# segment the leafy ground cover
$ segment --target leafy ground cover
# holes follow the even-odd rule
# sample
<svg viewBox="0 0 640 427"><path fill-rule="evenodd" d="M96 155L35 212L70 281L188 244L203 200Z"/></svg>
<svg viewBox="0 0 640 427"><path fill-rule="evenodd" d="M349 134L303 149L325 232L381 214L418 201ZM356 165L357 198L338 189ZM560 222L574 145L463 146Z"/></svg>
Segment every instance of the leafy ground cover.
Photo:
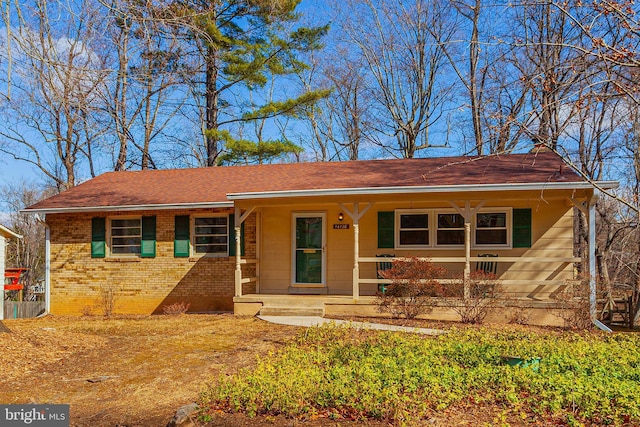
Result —
<svg viewBox="0 0 640 427"><path fill-rule="evenodd" d="M256 365L217 381L203 395L201 403L205 419L221 412L239 412L254 416L284 416L296 419L355 420L379 420L386 423L413 425L429 420L437 420L472 407L492 407L494 416L487 424L550 425L640 425L640 351L640 338L636 335L538 331L527 329L451 329L445 336L429 337L407 334L358 331L334 326L309 329L282 348L260 358ZM526 362L512 367L505 361L505 356L517 356Z"/></svg>

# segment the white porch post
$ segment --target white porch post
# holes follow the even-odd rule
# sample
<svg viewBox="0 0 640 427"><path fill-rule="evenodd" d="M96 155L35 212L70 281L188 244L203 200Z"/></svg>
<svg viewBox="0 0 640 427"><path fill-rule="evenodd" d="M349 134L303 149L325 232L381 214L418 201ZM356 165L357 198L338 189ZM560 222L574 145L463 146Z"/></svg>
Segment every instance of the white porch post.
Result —
<svg viewBox="0 0 640 427"><path fill-rule="evenodd" d="M582 203L573 198L568 198L587 218L588 252L589 294L589 305L590 317L594 325L607 332L612 332L612 330L597 319L596 283L596 277L597 273L596 268L596 214L595 207L597 200L597 195L595 194L590 198L588 198L586 202Z"/></svg>
<svg viewBox="0 0 640 427"><path fill-rule="evenodd" d="M371 202L362 210L359 209L359 203L355 202L353 205L353 211L350 211L342 202L337 205L353 220L354 238L354 259L352 279L352 284L353 288L352 293L353 300L359 299L359 226L359 219L373 206L373 202Z"/></svg>
<svg viewBox="0 0 640 427"><path fill-rule="evenodd" d="M470 264L471 250L471 222L474 215L483 207L487 200L480 201L472 210L470 200L465 200L465 205L464 209L460 208L455 202L450 200L449 203L464 219L465 254L465 262L463 274L463 298L467 299L471 297L470 284L471 262Z"/></svg>
<svg viewBox="0 0 640 427"><path fill-rule="evenodd" d="M244 214L241 214L241 209L235 205L234 210L234 230L235 238L236 260L234 281L235 285L235 296L242 296L242 270L241 266L242 262L242 256L241 249L242 245L241 240L242 239L241 232L242 223L245 221L254 210L256 206L253 206L246 210Z"/></svg>
<svg viewBox="0 0 640 427"><path fill-rule="evenodd" d="M359 224L357 219L354 219L354 225L353 223L354 231L354 255L353 278L353 299L355 300L359 299L359 264L358 260L359 256ZM358 207L355 207L356 212Z"/></svg>
<svg viewBox="0 0 640 427"><path fill-rule="evenodd" d="M235 242L236 254L235 277L235 296L238 297L242 296L242 280L241 257L241 221L240 208L235 206L234 213L234 222Z"/></svg>
<svg viewBox="0 0 640 427"><path fill-rule="evenodd" d="M464 299L467 299L471 297L470 284L470 277L471 267L470 263L471 249L471 225L469 219L465 218L464 228L465 234L465 264L463 276L463 288L464 286L463 295Z"/></svg>
<svg viewBox="0 0 640 427"><path fill-rule="evenodd" d="M589 291L590 313L591 319L595 321L596 319L596 273L597 275L596 266L596 214L595 207L597 199L597 196L593 196L588 203L588 242L589 264Z"/></svg>

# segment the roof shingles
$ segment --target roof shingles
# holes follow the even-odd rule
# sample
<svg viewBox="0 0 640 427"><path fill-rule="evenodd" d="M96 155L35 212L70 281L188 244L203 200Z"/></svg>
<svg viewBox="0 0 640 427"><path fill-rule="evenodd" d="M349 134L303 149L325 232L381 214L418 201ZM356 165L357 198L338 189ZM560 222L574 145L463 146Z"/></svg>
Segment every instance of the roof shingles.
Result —
<svg viewBox="0 0 640 427"><path fill-rule="evenodd" d="M333 190L362 188L452 186L486 184L544 183L549 182L584 182L581 178L574 172L554 153L530 153L480 157L453 157L334 162L299 163L183 169L114 172L106 173L32 206L26 210L50 210L76 208L171 205L228 202L227 194L309 190Z"/></svg>

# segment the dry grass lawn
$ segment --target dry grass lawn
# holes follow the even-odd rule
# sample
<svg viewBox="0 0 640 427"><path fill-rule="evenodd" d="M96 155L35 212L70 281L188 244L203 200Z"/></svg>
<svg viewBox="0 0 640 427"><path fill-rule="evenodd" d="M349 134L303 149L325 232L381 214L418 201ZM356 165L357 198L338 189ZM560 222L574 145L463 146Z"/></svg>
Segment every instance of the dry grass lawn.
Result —
<svg viewBox="0 0 640 427"><path fill-rule="evenodd" d="M196 401L200 393L217 376L227 374L254 363L256 356L280 346L297 332L296 328L269 324L254 318L235 317L229 314L110 318L90 317L74 318L50 316L40 319L3 321L12 332L0 334L0 403L53 403L70 404L72 426L165 426L179 406Z"/></svg>
<svg viewBox="0 0 640 427"><path fill-rule="evenodd" d="M11 332L0 335L0 403L53 403L70 404L72 426L109 426L114 427L165 426L179 407L198 400L199 394L219 376L233 373L256 362L256 357L282 346L300 332L299 328L270 324L256 318L238 317L228 314L192 315L100 318L96 317L48 317L40 319L3 321ZM374 420L356 421L350 420L330 421L326 419L292 420L283 417L261 416L250 418L242 414L218 414L215 420L207 425L221 427L278 427L282 426L329 427L387 427L387 422ZM504 419L504 409L499 405L463 404L436 415L424 424L433 426L530 425L519 419ZM380 321L411 326L448 329L449 324L420 321L353 318L357 320Z"/></svg>

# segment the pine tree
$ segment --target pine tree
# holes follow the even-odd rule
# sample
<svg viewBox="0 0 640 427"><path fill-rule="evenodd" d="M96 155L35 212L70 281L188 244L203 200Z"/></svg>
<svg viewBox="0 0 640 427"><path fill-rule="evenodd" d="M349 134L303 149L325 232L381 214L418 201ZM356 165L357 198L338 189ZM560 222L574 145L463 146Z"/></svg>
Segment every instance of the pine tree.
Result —
<svg viewBox="0 0 640 427"><path fill-rule="evenodd" d="M328 26L310 27L296 26L300 16L295 10L301 0L234 0L226 1L210 0L178 0L162 11L163 18L184 35L186 39L196 47L204 79L202 83L205 110L203 120L203 126L206 142L206 166L214 166L218 164L225 145L234 140L225 126L290 114L317 101L329 93L322 90L307 92L295 98L268 102L250 111L240 111L235 98L241 91L245 93L263 88L274 78L287 76L306 66L299 58L300 53L312 51L321 48L320 40L328 30Z"/></svg>

